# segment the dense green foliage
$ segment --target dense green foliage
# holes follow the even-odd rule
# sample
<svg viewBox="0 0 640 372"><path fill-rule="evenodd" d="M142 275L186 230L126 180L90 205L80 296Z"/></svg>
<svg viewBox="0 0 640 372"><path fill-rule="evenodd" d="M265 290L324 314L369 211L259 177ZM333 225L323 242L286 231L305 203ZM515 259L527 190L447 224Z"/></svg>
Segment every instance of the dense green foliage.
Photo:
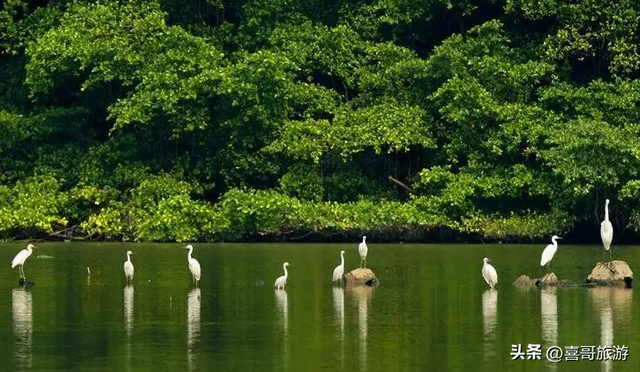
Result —
<svg viewBox="0 0 640 372"><path fill-rule="evenodd" d="M48 234L159 241L230 240L380 233L389 239L423 239L436 229L487 239L539 239L554 233L590 232L582 235L595 241L605 198L612 199L611 211L618 237L640 229L640 35L640 4L634 1L474 0L379 0L367 1L203 0L187 5L177 0L76 1L7 0L0 5L0 233L6 238Z"/></svg>

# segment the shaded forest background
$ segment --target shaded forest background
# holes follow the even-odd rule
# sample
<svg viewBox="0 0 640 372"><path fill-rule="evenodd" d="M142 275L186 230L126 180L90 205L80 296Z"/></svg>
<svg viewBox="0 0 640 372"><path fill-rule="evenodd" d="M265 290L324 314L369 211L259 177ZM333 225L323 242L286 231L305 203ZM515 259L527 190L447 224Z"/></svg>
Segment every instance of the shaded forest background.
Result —
<svg viewBox="0 0 640 372"><path fill-rule="evenodd" d="M364 233L377 240L431 241L454 240L510 241L547 240L551 234L563 234L572 241L598 241L605 197L611 199L611 217L615 230L614 243L635 238L640 227L640 36L640 2L591 0L235 0L76 1L6 0L0 6L0 233L4 238L59 237L153 241L286 240L353 239Z"/></svg>

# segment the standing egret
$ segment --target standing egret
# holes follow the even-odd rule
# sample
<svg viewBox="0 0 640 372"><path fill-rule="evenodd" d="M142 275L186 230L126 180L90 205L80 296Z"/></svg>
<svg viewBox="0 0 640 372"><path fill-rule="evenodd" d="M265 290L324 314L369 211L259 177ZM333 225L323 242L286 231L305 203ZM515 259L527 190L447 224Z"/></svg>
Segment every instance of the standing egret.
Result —
<svg viewBox="0 0 640 372"><path fill-rule="evenodd" d="M274 284L275 289L280 289L284 290L285 284L286 286L287 276L288 278L287 266L289 266L289 262L284 262L283 266L284 274L284 275L277 278Z"/></svg>
<svg viewBox="0 0 640 372"><path fill-rule="evenodd" d="M606 199L605 204L605 220L601 222L601 228L600 232L603 245L605 250L610 252L610 259L612 254L610 249L613 237L613 228L611 223L609 220L609 210L608 212L609 199ZM603 260L604 262L604 255Z"/></svg>
<svg viewBox="0 0 640 372"><path fill-rule="evenodd" d="M341 258L341 263L334 269L332 277L332 281L342 281L343 276L344 272L344 255L345 251L343 249L340 254Z"/></svg>
<svg viewBox="0 0 640 372"><path fill-rule="evenodd" d="M16 266L20 266L19 271L21 278L25 278L23 265L28 257L32 254L33 250L36 247L32 244L28 244L27 248L22 250L16 255L12 261L12 265L11 268L15 268Z"/></svg>
<svg viewBox="0 0 640 372"><path fill-rule="evenodd" d="M543 266L548 264L548 269L550 273L550 262L553 258L558 248L557 239L563 239L557 235L553 235L551 239L552 240L552 244L547 245L542 254L541 258L540 265Z"/></svg>
<svg viewBox="0 0 640 372"><path fill-rule="evenodd" d="M130 283L133 278L134 274L134 267L130 259L130 255L133 253L131 251L127 251L127 261L125 261L123 267L124 267L124 271L127 282L128 283Z"/></svg>
<svg viewBox="0 0 640 372"><path fill-rule="evenodd" d="M201 268L199 262L194 258L192 258L193 246L189 244L184 248L189 250L188 255L188 267L193 277L194 282L197 286L199 279L200 281L201 273Z"/></svg>
<svg viewBox="0 0 640 372"><path fill-rule="evenodd" d="M498 277L497 273L495 269L492 265L488 263L489 259L485 257L483 260L484 263L482 269L482 275L487 284L489 285L492 290L495 286L498 282Z"/></svg>
<svg viewBox="0 0 640 372"><path fill-rule="evenodd" d="M368 247L366 243L366 236L363 236L363 241L359 244L358 249L359 254L361 258L361 268L363 262L366 269L366 259L368 251Z"/></svg>

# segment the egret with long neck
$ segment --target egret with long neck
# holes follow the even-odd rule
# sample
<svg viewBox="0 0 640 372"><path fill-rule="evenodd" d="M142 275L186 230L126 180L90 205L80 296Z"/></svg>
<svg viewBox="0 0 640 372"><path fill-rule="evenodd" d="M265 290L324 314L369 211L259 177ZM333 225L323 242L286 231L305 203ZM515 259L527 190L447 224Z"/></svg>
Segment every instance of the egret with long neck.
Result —
<svg viewBox="0 0 640 372"><path fill-rule="evenodd" d="M332 279L335 283L335 281L340 281L342 284L342 280L344 272L344 255L345 251L343 249L340 254L341 258L341 263L335 268L333 272Z"/></svg>
<svg viewBox="0 0 640 372"><path fill-rule="evenodd" d="M274 284L275 289L280 289L284 290L284 288L286 284L288 276L287 267L289 264L288 262L284 262L283 265L284 275L277 278Z"/></svg>
<svg viewBox="0 0 640 372"><path fill-rule="evenodd" d="M201 268L199 262L194 258L192 258L193 246L189 244L184 248L189 250L188 255L188 267L192 275L194 283L197 287L199 281L201 277Z"/></svg>
<svg viewBox="0 0 640 372"><path fill-rule="evenodd" d="M495 286L498 282L498 277L497 272L493 266L489 263L490 261L486 256L483 260L483 266L481 271L483 277L486 282L490 287L493 290Z"/></svg>
<svg viewBox="0 0 640 372"><path fill-rule="evenodd" d="M127 251L127 261L125 261L123 266L124 270L125 276L127 283L130 283L133 278L134 274L134 267L131 261L130 256L132 253L132 251Z"/></svg>
<svg viewBox="0 0 640 372"><path fill-rule="evenodd" d="M608 210L609 203L609 199L605 199L605 219L601 223L601 228L600 232L603 245L605 252L603 252L603 262L604 260L604 255L607 250L610 254L610 258L612 257L611 246L612 241L613 237L613 228L611 223L609 219L609 208Z"/></svg>
<svg viewBox="0 0 640 372"><path fill-rule="evenodd" d="M366 243L366 236L363 236L363 241L359 244L358 249L359 254L361 258L361 267L367 268L366 267L366 260L368 252L368 247Z"/></svg>
<svg viewBox="0 0 640 372"><path fill-rule="evenodd" d="M28 244L27 248L22 250L16 255L12 261L11 269L12 268L16 268L14 267L19 266L19 273L21 277L21 278L25 278L24 269L23 267L26 260L32 253L35 246L32 244Z"/></svg>
<svg viewBox="0 0 640 372"><path fill-rule="evenodd" d="M540 264L541 266L548 265L548 270L550 273L550 263L554 256L558 248L557 239L563 239L557 235L553 235L551 241L552 239L552 244L547 245L542 254Z"/></svg>

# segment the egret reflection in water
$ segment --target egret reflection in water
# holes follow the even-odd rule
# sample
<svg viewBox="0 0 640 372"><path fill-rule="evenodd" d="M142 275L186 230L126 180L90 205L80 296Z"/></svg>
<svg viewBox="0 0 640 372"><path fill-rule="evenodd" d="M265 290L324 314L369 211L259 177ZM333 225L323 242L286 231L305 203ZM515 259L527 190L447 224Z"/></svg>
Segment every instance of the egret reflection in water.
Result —
<svg viewBox="0 0 640 372"><path fill-rule="evenodd" d="M368 310L370 299L373 294L374 288L367 286L351 286L353 287L348 287L353 295L357 302L358 312L359 338L360 342L359 346L360 356L360 370L367 371L367 349L368 327Z"/></svg>
<svg viewBox="0 0 640 372"><path fill-rule="evenodd" d="M340 338L341 346L341 365L344 370L344 333L345 323L344 300L344 287L337 287L333 286L333 300L335 316L336 321L339 327Z"/></svg>
<svg viewBox="0 0 640 372"><path fill-rule="evenodd" d="M600 314L601 332L601 344L611 346L614 342L614 320L618 327L622 329L627 329L632 326L632 315L631 315L633 291L629 288L613 287L601 287L592 289L592 299L596 304ZM613 360L604 360L602 363L602 371L611 371L613 366Z"/></svg>
<svg viewBox="0 0 640 372"><path fill-rule="evenodd" d="M200 325L201 303L201 291L199 287L195 287L188 293L187 308L187 354L188 370L197 370L195 365L197 354L195 351L200 335Z"/></svg>
<svg viewBox="0 0 640 372"><path fill-rule="evenodd" d="M282 322L285 335L288 333L288 295L286 291L277 289L274 291L275 295L279 314L280 314Z"/></svg>
<svg viewBox="0 0 640 372"><path fill-rule="evenodd" d="M18 369L27 369L31 367L32 361L33 308L32 295L30 291L24 288L16 288L12 290L12 304L13 330L15 338L15 365L19 367Z"/></svg>
<svg viewBox="0 0 640 372"><path fill-rule="evenodd" d="M132 329L133 323L134 298L134 287L131 285L126 285L124 288L124 312L125 328L127 332L128 338Z"/></svg>
<svg viewBox="0 0 640 372"><path fill-rule="evenodd" d="M482 305L483 327L485 351L485 359L490 360L495 359L495 349L494 345L496 337L497 316L498 306L497 307L498 294L498 290L489 289L484 292L482 296Z"/></svg>
<svg viewBox="0 0 640 372"><path fill-rule="evenodd" d="M557 294L555 288L547 288L542 290L541 291L541 316L542 338L543 342L548 346L557 345L558 331L558 323Z"/></svg>
<svg viewBox="0 0 640 372"><path fill-rule="evenodd" d="M608 305L604 305L600 307L601 338L600 343L601 346L607 346L612 347L614 340L613 313L610 302ZM612 370L612 360L606 359L602 361L602 370L607 372Z"/></svg>
<svg viewBox="0 0 640 372"><path fill-rule="evenodd" d="M124 319L126 334L126 348L127 370L131 370L131 335L133 327L134 300L134 287L131 285L126 285L124 288Z"/></svg>
<svg viewBox="0 0 640 372"><path fill-rule="evenodd" d="M541 302L541 317L542 339L543 344L541 349L545 350L552 346L557 346L558 336L558 317L557 294L555 287L551 287L540 290ZM556 370L557 368L557 363L549 363L549 369Z"/></svg>
<svg viewBox="0 0 640 372"><path fill-rule="evenodd" d="M337 322L339 326L340 330L341 339L344 340L344 327L345 323L344 314L344 287L333 287L333 300L335 316Z"/></svg>
<svg viewBox="0 0 640 372"><path fill-rule="evenodd" d="M591 299L600 319L600 346L613 346L614 338L614 321L612 303L612 297L616 288L604 287L598 287L590 289ZM612 360L601 360L601 370L607 372L612 370Z"/></svg>
<svg viewBox="0 0 640 372"><path fill-rule="evenodd" d="M289 349L288 314L288 295L286 291L281 289L275 289L275 295L277 306L278 311L280 316L283 328L283 335L282 340L283 344L282 349L283 356L282 359L284 363L285 370L289 370Z"/></svg>

